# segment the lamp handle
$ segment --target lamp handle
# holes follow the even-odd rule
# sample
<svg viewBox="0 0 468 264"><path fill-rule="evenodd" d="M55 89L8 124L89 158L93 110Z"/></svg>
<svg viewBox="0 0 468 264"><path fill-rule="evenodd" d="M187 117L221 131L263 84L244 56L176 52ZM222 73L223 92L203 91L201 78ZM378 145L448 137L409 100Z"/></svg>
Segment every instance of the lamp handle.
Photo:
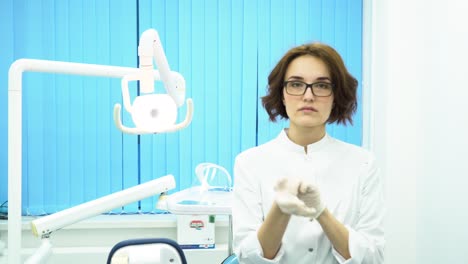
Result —
<svg viewBox="0 0 468 264"><path fill-rule="evenodd" d="M164 133L177 131L182 129L186 127L191 123L193 116L193 102L191 98L186 99L187 109L185 118L182 122L170 127L161 130L153 131L147 131L142 129L136 128L132 128L124 126L121 120L121 105L117 103L114 106L114 122L118 129L125 133L137 135L138 134L149 134Z"/></svg>

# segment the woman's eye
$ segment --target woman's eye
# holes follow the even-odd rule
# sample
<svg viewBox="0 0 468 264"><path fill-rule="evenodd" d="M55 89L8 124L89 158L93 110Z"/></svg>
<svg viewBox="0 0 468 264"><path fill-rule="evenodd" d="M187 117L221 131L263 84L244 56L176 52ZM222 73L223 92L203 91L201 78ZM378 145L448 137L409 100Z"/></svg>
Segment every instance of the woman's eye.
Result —
<svg viewBox="0 0 468 264"><path fill-rule="evenodd" d="M327 83L317 83L316 86L317 88L324 89L329 89L330 87L331 86Z"/></svg>

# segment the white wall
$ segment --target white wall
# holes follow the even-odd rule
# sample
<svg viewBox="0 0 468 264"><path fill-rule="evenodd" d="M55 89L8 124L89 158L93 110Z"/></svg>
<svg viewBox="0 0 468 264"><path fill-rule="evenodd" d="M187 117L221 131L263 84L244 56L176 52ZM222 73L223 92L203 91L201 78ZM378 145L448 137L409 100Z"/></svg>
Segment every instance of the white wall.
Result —
<svg viewBox="0 0 468 264"><path fill-rule="evenodd" d="M468 196L468 112L468 2L461 0L411 0L373 0L371 79L373 119L371 146L379 158L385 175L386 197L388 207L386 227L386 263L462 263L466 256L466 246L468 242Z"/></svg>

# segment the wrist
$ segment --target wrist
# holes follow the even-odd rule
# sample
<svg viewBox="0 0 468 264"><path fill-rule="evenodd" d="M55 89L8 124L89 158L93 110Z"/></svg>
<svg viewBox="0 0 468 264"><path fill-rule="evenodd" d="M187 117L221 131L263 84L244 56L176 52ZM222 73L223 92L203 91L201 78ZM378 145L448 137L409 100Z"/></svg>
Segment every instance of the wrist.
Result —
<svg viewBox="0 0 468 264"><path fill-rule="evenodd" d="M289 217L292 215L282 210L278 203L275 201L274 201L270 210L270 214L272 214L276 216L277 217Z"/></svg>
<svg viewBox="0 0 468 264"><path fill-rule="evenodd" d="M326 221L326 219L330 216L330 212L325 206L320 213L319 211L319 213L316 218L318 222Z"/></svg>

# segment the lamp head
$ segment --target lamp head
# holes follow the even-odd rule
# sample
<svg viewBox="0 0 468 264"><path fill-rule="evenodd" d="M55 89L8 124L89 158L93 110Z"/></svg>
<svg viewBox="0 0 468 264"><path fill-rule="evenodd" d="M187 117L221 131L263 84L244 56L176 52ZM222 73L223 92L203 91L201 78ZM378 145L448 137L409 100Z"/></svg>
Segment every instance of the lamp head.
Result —
<svg viewBox="0 0 468 264"><path fill-rule="evenodd" d="M131 115L137 129L140 129L144 131L163 131L171 127L176 123L177 115L177 106L173 99L168 94L147 94L136 97L132 106L132 110Z"/></svg>

